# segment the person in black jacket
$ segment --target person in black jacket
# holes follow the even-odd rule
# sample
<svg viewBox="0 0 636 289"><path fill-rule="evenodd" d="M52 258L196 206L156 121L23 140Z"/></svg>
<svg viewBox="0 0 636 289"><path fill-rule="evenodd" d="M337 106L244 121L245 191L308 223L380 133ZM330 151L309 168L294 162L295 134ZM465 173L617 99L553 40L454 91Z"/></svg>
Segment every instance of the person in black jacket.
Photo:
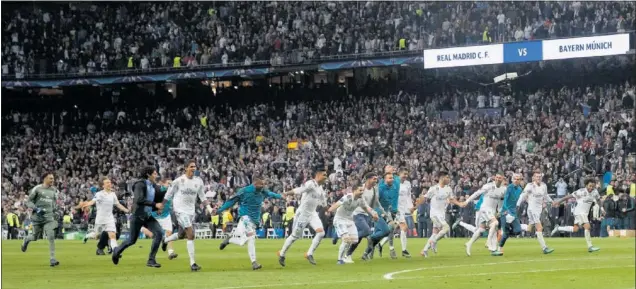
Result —
<svg viewBox="0 0 636 289"><path fill-rule="evenodd" d="M135 244L138 238L141 228L145 227L153 233L153 240L147 264L148 267L158 268L162 266L157 263L155 258L163 237L162 229L158 222L151 216L151 212L163 209L161 188L156 183L158 175L154 166L144 167L141 171L141 180L135 182L132 187L134 203L132 204L130 226L130 237L114 250L112 257L113 264L117 265L125 249Z"/></svg>
<svg viewBox="0 0 636 289"><path fill-rule="evenodd" d="M608 232L611 230L616 229L615 220L618 212L617 205L613 198L613 195L606 195L602 204L605 214L602 220L601 227L600 237L607 237L609 236Z"/></svg>

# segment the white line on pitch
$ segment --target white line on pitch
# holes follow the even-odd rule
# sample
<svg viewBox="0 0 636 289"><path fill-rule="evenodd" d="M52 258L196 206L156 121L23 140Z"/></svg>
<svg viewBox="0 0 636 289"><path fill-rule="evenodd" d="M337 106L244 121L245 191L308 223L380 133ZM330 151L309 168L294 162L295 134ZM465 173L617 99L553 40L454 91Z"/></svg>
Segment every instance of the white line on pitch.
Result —
<svg viewBox="0 0 636 289"><path fill-rule="evenodd" d="M219 287L213 289L238 289L259 288L297 286L309 285L313 286L318 285L355 283L362 282L384 281L393 279L379 278L381 279L369 278L367 279L318 281L270 284L250 285L237 286ZM477 263L461 265L418 268L419 269L400 271L399 273L403 273L428 269L440 269L460 267L474 267L489 264L499 264L522 263L560 261L588 260L627 259L633 259L633 257L615 257L611 258L587 258L547 259L524 260L493 263ZM597 267L593 268L588 267L584 268L558 269L552 269L528 271L529 270L514 272L496 272L469 274L444 275L430 276L405 277L394 280L426 279L424 278L439 278L451 276L473 276L484 275L507 274L514 274L540 272L560 271L579 270L593 269L610 268L625 268L634 267L634 265L629 265L627 266ZM390 273L391 274L397 274L398 272Z"/></svg>
<svg viewBox="0 0 636 289"><path fill-rule="evenodd" d="M544 259L521 260L511 261L498 262L486 263L475 263L469 264L455 265L432 267L424 267L393 272L388 273L383 275L383 278L387 280L392 280L394 275L413 272L425 270L430 270L456 268L465 267L486 266L501 265L505 264L526 263L540 262L561 261L589 260L598 260L609 259L607 258L574 258L556 259L552 259L546 258ZM633 257L614 257L613 259L633 259Z"/></svg>
<svg viewBox="0 0 636 289"><path fill-rule="evenodd" d="M529 273L552 272L565 271L588 270L602 269L621 268L631 268L636 266L632 265L622 266L614 265L612 266L604 266L590 267L572 268L550 269L529 270L519 271L490 272L478 273L461 274L463 273L457 274L435 275L431 276L423 276L407 277L396 279L399 280L407 280L429 278L443 278L452 277L481 276L485 276L505 274L524 274Z"/></svg>

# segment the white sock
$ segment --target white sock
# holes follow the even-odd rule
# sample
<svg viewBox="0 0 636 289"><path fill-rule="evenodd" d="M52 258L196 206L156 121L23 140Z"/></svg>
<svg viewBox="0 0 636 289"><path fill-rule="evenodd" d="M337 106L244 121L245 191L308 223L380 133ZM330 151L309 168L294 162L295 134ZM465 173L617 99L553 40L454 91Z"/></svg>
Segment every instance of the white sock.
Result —
<svg viewBox="0 0 636 289"><path fill-rule="evenodd" d="M428 240L424 248L424 252L425 251L429 250L432 242L435 242L436 238L439 233L433 233L429 239Z"/></svg>
<svg viewBox="0 0 636 289"><path fill-rule="evenodd" d="M94 239L96 237L96 233L94 232L90 232L92 233L88 233L85 237L87 239Z"/></svg>
<svg viewBox="0 0 636 289"><path fill-rule="evenodd" d="M480 226L478 229L473 232L473 235L469 241L468 244L469 247L478 239L485 230L485 229L482 228Z"/></svg>
<svg viewBox="0 0 636 289"><path fill-rule="evenodd" d="M172 249L168 249L168 254L170 255L174 253L174 250Z"/></svg>
<svg viewBox="0 0 636 289"><path fill-rule="evenodd" d="M573 232L573 226L559 226L558 229L558 231L563 232L571 232L569 233Z"/></svg>
<svg viewBox="0 0 636 289"><path fill-rule="evenodd" d="M543 232L539 232L537 231L536 233L537 239L542 249L548 248L547 247L547 246L544 239L543 234Z"/></svg>
<svg viewBox="0 0 636 289"><path fill-rule="evenodd" d="M173 234L164 238L164 243L166 243L178 240L178 237L179 239L178 233L173 233Z"/></svg>
<svg viewBox="0 0 636 289"><path fill-rule="evenodd" d="M343 241L340 246L339 248L338 257L338 261L343 260L345 256L345 255L348 250L350 246L348 243Z"/></svg>
<svg viewBox="0 0 636 289"><path fill-rule="evenodd" d="M435 235L434 242L436 242L445 237L449 230L449 227L445 226Z"/></svg>
<svg viewBox="0 0 636 289"><path fill-rule="evenodd" d="M493 224L492 223L489 229L487 243L489 250L493 251L496 250L496 246L497 230L497 225Z"/></svg>
<svg viewBox="0 0 636 289"><path fill-rule="evenodd" d="M462 221L458 224L467 230L473 233L476 231L476 227L470 224L466 223Z"/></svg>
<svg viewBox="0 0 636 289"><path fill-rule="evenodd" d="M526 224L520 224L520 226L522 230L523 231L527 231L528 229L528 225Z"/></svg>
<svg viewBox="0 0 636 289"><path fill-rule="evenodd" d="M286 253L286 252L296 240L297 239L290 235L285 241L283 246L280 252L280 256L284 257Z"/></svg>
<svg viewBox="0 0 636 289"><path fill-rule="evenodd" d="M256 262L256 257L255 240L255 236L254 236L247 238L247 242L248 254L250 258L251 262Z"/></svg>
<svg viewBox="0 0 636 289"><path fill-rule="evenodd" d="M389 239L388 235L387 237L385 237L379 242L380 246L384 246L389 240Z"/></svg>
<svg viewBox="0 0 636 289"><path fill-rule="evenodd" d="M590 230L586 230L588 229L584 230L585 239L587 243L588 248L593 246L592 244Z"/></svg>
<svg viewBox="0 0 636 289"><path fill-rule="evenodd" d="M110 245L113 250L118 246L117 240L113 239L110 239L109 241Z"/></svg>
<svg viewBox="0 0 636 289"><path fill-rule="evenodd" d="M407 249L407 232L405 231L401 231L400 236L401 246L403 251L406 251Z"/></svg>
<svg viewBox="0 0 636 289"><path fill-rule="evenodd" d="M312 242L312 243L307 253L309 255L313 255L315 251L319 245L325 234L324 232L316 232L316 234L313 239Z"/></svg>
<svg viewBox="0 0 636 289"><path fill-rule="evenodd" d="M195 260L195 251L194 240L187 240L186 246L187 244L187 249L190 260L190 265L192 265L196 263Z"/></svg>

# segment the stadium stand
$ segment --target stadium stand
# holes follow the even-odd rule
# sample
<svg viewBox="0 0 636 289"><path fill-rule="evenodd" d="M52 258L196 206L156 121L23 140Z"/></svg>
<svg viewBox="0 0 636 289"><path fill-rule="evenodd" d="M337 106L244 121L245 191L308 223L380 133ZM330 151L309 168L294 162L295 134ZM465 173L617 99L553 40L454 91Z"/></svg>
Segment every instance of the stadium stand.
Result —
<svg viewBox="0 0 636 289"><path fill-rule="evenodd" d="M463 197L485 183L489 174L499 170L521 172L528 178L534 170L542 170L551 193L557 193L556 183L561 178L570 189L580 187L584 178L591 176L615 180L614 187L629 193L635 182L632 152L636 152L633 109L636 98L633 55L427 70L410 67L379 69L362 67L352 81L315 80L312 72L293 71L264 79L233 78L213 80L232 84L211 89L210 80L175 83L174 88L158 83L132 83L116 86L69 85L62 88L15 89L2 87L2 198L3 226L8 212L16 212L23 224L28 226L28 212L24 205L28 189L38 182L43 172L53 171L63 198L60 203L60 222L68 215L77 226L61 226L68 230L85 230L91 218L90 211L78 212L70 208L94 194L100 176L109 176L123 193L141 163L155 165L163 178L174 178L179 172L181 159L197 156L208 197L217 201L209 208L197 209L197 222L209 223L220 203L249 182L255 172L267 176L274 191L289 189L307 179L312 162L324 161L330 168L328 191L332 202L366 172L390 163L410 170L415 195L435 182L435 173L443 169L453 172L453 189ZM205 67L249 67L315 63L355 55L399 55L410 52L421 56L422 49L627 32L634 33L634 2L512 2L506 3L374 2L200 2L96 3L66 3L2 4L2 75L13 79L52 78L171 69L187 70ZM493 77L512 71L528 74L507 86L491 85ZM568 207L547 213L554 222L569 222ZM289 205L298 205L295 200L265 205L269 211ZM634 228L634 211L624 216L627 228ZM461 216L473 216L472 207L460 211Z"/></svg>
<svg viewBox="0 0 636 289"><path fill-rule="evenodd" d="M70 74L83 75L135 69L146 70L162 68L190 68L217 65L221 67L264 64L280 65L310 62L346 55L361 54L396 53L443 47L594 35L636 30L634 2L452 2L259 2L223 1L217 2L197 2L95 3L89 2L51 3L2 3L2 17L3 37L2 75L21 78L47 74Z"/></svg>

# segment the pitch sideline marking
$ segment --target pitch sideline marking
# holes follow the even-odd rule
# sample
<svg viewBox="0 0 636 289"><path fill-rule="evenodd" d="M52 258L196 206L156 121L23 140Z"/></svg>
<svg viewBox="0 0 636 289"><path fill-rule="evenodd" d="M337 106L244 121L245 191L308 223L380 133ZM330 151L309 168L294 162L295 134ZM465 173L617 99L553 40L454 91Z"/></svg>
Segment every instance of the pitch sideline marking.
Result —
<svg viewBox="0 0 636 289"><path fill-rule="evenodd" d="M551 272L566 271L589 270L599 269L622 268L627 268L636 267L636 265L621 266L615 265L610 266L585 267L577 268L572 268L550 269L544 269L520 271L489 272L478 273L460 274L449 274L443 275L425 276L405 277L396 280L407 280L429 278L443 278L465 276L484 276L504 274L513 274L530 273Z"/></svg>
<svg viewBox="0 0 636 289"><path fill-rule="evenodd" d="M368 278L370 279L341 280L321 281L308 283L306 282L284 283L272 284L248 285L239 286L219 287L213 289L238 289L259 288L295 286L312 285L340 284L377 281L388 281L393 279L378 278L378 279ZM630 265L626 266L619 266L575 268L551 269L528 271L529 270L513 272L495 272L466 274L444 275L425 276L407 277L396 279L399 280L424 279L427 278L441 278L453 276L474 276L485 275L508 274L533 273L538 272L567 271L614 268L625 268L634 267L634 265ZM528 260L512 261L510 262L522 263L526 263L544 261L566 261L581 260L581 258L569 258L567 259L542 259ZM462 267L480 266L485 264L474 263L474 264L457 265L434 267L419 268L416 270L409 270L412 271L424 270L428 268L441 269L447 268ZM584 260L626 259L634 259L631 257L620 257L616 258L584 258ZM508 262L499 262L498 264L505 264ZM397 271L401 273L405 273L407 272Z"/></svg>
<svg viewBox="0 0 636 289"><path fill-rule="evenodd" d="M501 265L506 264L525 263L529 263L549 261L571 261L582 260L581 258L573 258L553 259L549 259L544 259L519 260L513 261L496 262L486 263L474 263L470 264L454 265L434 267L424 267L393 272L388 273L383 275L384 280L394 280L393 276L400 274L413 272L420 271L428 269L444 269L465 267L486 266ZM609 258L585 258L584 260L603 260ZM614 259L634 259L631 257L619 257L617 258L611 258Z"/></svg>

